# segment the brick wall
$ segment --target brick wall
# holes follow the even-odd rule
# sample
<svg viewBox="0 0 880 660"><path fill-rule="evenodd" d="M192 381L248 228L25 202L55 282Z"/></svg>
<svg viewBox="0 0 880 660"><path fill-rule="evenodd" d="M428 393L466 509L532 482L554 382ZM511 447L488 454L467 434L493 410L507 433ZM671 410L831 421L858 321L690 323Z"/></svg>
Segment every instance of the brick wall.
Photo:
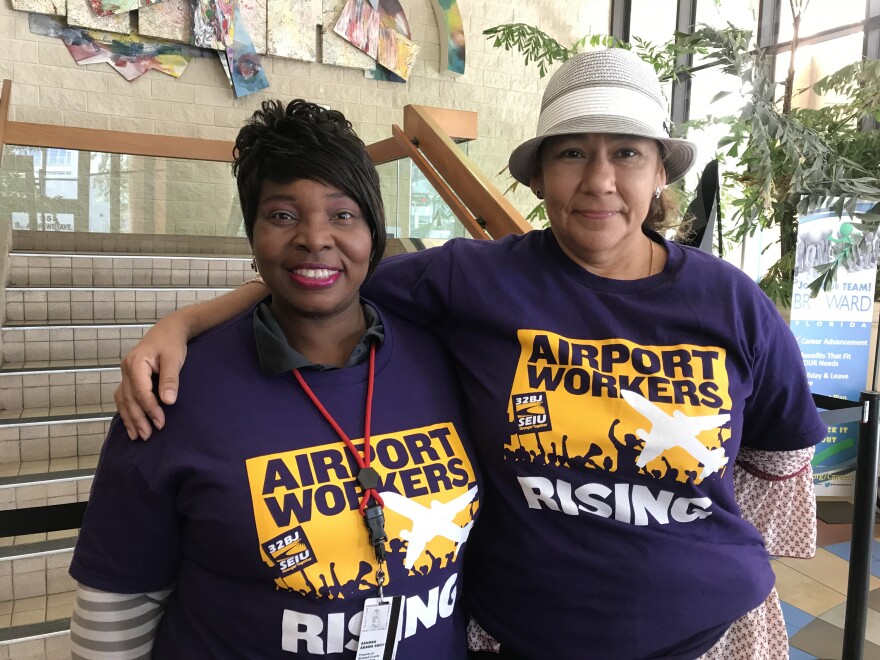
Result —
<svg viewBox="0 0 880 660"><path fill-rule="evenodd" d="M0 0L0 77L13 79L10 119L71 126L218 139L233 139L238 128L263 98L306 98L343 111L367 144L390 136L391 123L402 124L404 104L412 103L478 112L479 140L469 145L470 158L504 190L512 179L499 174L512 148L535 130L541 93L547 79L539 79L535 68L525 66L520 55L496 49L480 34L485 28L510 21L537 24L565 44L590 32L606 32L610 0L516 0L505 2L460 0L467 40L467 74L455 79L438 73L439 46L436 22L430 0L403 0L416 42L422 47L413 75L405 85L365 79L363 71L268 57L263 59L271 87L267 92L235 100L219 64L211 58L192 60L180 80L152 71L130 83L106 65L77 66L60 40L30 34L26 13L12 10L10 0ZM199 168L179 167L129 184L128 196L134 201L151 196L153 180L173 181L161 203L183 205L167 216L179 219L165 228L134 225L129 231L159 231L196 234L213 233L204 227L188 226L189 210L207 201L198 177ZM210 216L218 226L228 225L230 201L214 194ZM522 189L511 197L520 210L527 211L535 200ZM192 169L193 186L183 176ZM133 208L131 218L136 222L139 211ZM205 221L192 219L189 224Z"/></svg>

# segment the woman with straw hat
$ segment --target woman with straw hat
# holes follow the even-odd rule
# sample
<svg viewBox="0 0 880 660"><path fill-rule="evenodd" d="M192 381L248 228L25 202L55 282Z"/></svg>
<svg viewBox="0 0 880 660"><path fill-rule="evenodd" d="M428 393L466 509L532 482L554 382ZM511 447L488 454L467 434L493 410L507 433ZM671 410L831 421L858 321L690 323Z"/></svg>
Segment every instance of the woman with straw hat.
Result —
<svg viewBox="0 0 880 660"><path fill-rule="evenodd" d="M487 485L483 513L468 542L465 597L473 617L471 647L513 658L778 658L788 649L768 554L805 554L814 542L810 456L826 431L813 405L796 342L772 304L746 275L711 255L671 243L658 233L671 208L662 190L693 166L695 146L667 135L665 106L655 72L628 51L613 49L583 53L563 64L549 82L542 103L537 135L516 148L510 158L510 173L545 201L551 228L495 241L454 240L437 249L384 261L368 288L369 297L433 330L452 351L466 392L474 438ZM161 363L160 393L167 404L177 395L174 367L183 361L184 340L256 301L259 287L242 287L232 298L177 312L159 323L126 359L117 402L131 437L150 435L145 413L160 427L165 419L150 390L149 373Z"/></svg>

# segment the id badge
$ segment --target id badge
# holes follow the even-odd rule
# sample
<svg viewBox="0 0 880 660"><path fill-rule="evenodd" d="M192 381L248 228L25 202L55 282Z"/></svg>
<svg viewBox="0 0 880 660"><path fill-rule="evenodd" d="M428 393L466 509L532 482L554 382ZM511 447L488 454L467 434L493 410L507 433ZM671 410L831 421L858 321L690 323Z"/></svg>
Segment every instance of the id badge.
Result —
<svg viewBox="0 0 880 660"><path fill-rule="evenodd" d="M398 641L398 634L403 596L394 596L383 599L377 598L370 598L366 600L363 613L356 660L394 660L396 654Z"/></svg>

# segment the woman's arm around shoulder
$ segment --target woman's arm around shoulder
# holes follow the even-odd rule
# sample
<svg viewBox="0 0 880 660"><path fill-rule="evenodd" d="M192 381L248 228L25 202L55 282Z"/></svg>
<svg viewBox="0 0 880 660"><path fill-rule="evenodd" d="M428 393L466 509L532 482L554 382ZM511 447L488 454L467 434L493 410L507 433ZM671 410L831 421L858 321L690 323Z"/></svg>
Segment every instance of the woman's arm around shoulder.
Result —
<svg viewBox="0 0 880 660"><path fill-rule="evenodd" d="M129 438L133 440L138 437L146 441L152 433L150 421L158 428L163 428L165 421L164 413L153 390L152 378L154 373L159 374L158 391L162 402L170 405L176 401L179 381L179 374L186 357L187 342L207 330L231 319L248 309L267 295L267 288L260 282L254 282L248 286L242 286L217 298L172 312L154 325L137 345L130 350L121 363L122 381L114 395L115 401Z"/></svg>

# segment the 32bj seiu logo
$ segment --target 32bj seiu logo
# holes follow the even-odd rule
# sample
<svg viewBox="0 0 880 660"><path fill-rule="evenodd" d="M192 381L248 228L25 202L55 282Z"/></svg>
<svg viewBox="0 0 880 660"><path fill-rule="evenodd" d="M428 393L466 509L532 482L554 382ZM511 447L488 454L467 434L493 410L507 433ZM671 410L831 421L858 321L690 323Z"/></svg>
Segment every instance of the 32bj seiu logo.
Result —
<svg viewBox="0 0 880 660"><path fill-rule="evenodd" d="M301 526L297 526L264 543L263 548L267 556L271 558L279 573L282 576L301 570L317 561L310 544Z"/></svg>
<svg viewBox="0 0 880 660"><path fill-rule="evenodd" d="M545 392L532 392L532 393L513 395L513 408L517 426L517 433L521 434L528 433L537 433L547 431L552 429Z"/></svg>

